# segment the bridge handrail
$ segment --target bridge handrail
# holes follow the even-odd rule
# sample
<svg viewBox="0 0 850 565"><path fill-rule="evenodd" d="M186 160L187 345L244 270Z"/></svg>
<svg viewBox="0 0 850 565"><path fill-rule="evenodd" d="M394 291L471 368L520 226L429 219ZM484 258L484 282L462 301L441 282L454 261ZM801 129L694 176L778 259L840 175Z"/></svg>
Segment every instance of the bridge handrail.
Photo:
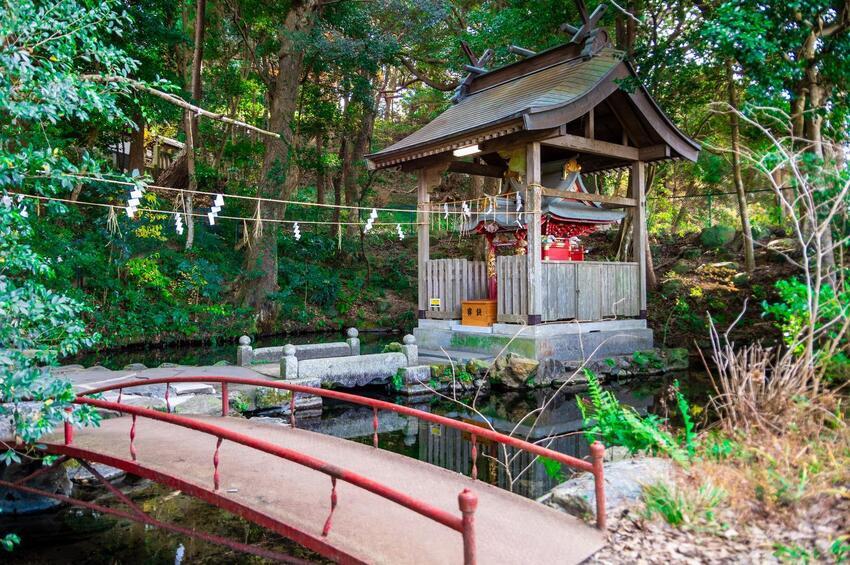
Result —
<svg viewBox="0 0 850 565"><path fill-rule="evenodd" d="M592 462L587 461L561 453L545 447L486 428L455 420L446 417L384 401L337 391L288 383L284 381L269 381L261 379L243 377L206 375L202 376L174 376L117 383L77 393L82 396L134 387L177 382L204 383L218 383L222 385L223 406L226 402L226 384L237 384L286 390L293 392L330 398L415 417L422 420L456 429L470 434L475 438L482 438L529 452L535 455L551 459L575 469L592 473L595 480L596 510L597 526L604 531L606 520L605 511L603 470L604 446L598 441L591 445ZM294 393L291 398L291 409L294 413Z"/></svg>
<svg viewBox="0 0 850 565"><path fill-rule="evenodd" d="M450 528L462 533L463 527L461 518L446 511L414 498L392 488L383 485L369 478L303 453L266 441L252 437L206 421L174 414L161 412L157 410L98 399L77 397L75 403L116 411L169 423L211 435L285 459L352 484L410 509Z"/></svg>
<svg viewBox="0 0 850 565"><path fill-rule="evenodd" d="M134 445L136 417L140 416L169 423L211 435L218 439L214 456L214 484L217 491L219 482L218 475L219 451L222 441L226 440L282 458L330 476L332 481L330 512L322 529L322 536L328 536L337 502L336 479L342 480L400 505L462 534L464 565L477 565L474 525L474 515L478 501L474 492L466 488L457 496L461 515L457 516L359 474L308 455L216 425L210 422L141 407L132 406L78 395L74 403L127 413L132 416L133 422L130 432L130 449L133 460L137 459ZM65 443L70 446L73 442L73 429L67 421L65 427Z"/></svg>

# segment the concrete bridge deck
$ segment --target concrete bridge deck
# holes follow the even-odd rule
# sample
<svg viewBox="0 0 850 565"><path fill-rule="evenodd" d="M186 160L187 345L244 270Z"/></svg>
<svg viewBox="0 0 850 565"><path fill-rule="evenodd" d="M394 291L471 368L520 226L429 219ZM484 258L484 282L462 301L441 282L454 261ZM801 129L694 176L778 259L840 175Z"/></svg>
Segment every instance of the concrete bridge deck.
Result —
<svg viewBox="0 0 850 565"><path fill-rule="evenodd" d="M479 564L560 563L580 563L604 545L603 533L579 520L525 498L447 470L400 455L361 444L308 431L234 418L198 418L203 420L307 454L365 476L459 516L457 496L464 488L473 489L480 499L475 518ZM411 563L443 564L463 562L463 546L460 534L399 505L343 481L337 481L338 503L327 542L349 555L368 563L406 564ZM227 441L220 446L220 495L318 538L330 507L330 477L292 462ZM135 443L138 465L181 479L204 489L211 489L215 438L200 432L141 417L137 419ZM76 430L73 447L124 460L129 459L129 416L102 421L101 427ZM61 446L62 438L56 435L51 442Z"/></svg>

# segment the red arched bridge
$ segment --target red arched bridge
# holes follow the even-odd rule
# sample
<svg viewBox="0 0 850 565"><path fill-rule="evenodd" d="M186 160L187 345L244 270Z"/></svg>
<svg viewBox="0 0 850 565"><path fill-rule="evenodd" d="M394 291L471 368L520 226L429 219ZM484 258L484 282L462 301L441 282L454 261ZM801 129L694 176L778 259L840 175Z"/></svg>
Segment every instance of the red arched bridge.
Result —
<svg viewBox="0 0 850 565"><path fill-rule="evenodd" d="M74 402L120 413L121 417L102 420L100 426L76 430L66 423L64 432L45 439L45 450L60 456L57 461L14 483L0 480L0 486L40 495L221 544L249 553L286 562L304 561L268 550L159 521L149 516L100 474L92 463L105 464L174 488L259 524L330 559L345 563L580 563L602 546L605 523L602 444L591 445L591 463L482 427L387 402L335 391L251 378L206 376L163 378L120 383L81 393ZM597 530L574 517L477 480L477 445L484 441L522 450L595 475ZM378 411L391 411L462 431L471 440L472 470L469 477L378 448ZM311 394L373 408L373 447L296 428L295 394ZM121 403L125 388L177 382L214 383L221 387L222 417L183 416L155 410ZM71 459L78 461L108 488L128 510L100 505L29 487L27 481ZM290 428L229 417L228 385L246 385L290 391ZM95 393L119 390L116 402L89 397Z"/></svg>

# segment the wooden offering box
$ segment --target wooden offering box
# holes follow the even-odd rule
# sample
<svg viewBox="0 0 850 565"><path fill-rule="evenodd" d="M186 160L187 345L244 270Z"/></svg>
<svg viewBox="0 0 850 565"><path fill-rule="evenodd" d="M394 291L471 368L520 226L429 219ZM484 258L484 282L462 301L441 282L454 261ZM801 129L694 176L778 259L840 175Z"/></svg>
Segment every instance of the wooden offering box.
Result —
<svg viewBox="0 0 850 565"><path fill-rule="evenodd" d="M489 300L484 299L480 300L468 300L462 302L462 325L477 326L481 326L486 327L491 326L497 321L497 305L496 300Z"/></svg>

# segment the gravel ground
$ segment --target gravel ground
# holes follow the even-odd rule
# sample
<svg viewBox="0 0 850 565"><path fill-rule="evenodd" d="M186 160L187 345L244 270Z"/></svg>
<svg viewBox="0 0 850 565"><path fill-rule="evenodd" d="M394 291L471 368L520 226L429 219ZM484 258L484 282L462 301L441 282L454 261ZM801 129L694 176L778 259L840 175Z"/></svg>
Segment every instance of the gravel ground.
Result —
<svg viewBox="0 0 850 565"><path fill-rule="evenodd" d="M714 564L743 563L816 562L831 563L842 562L833 548L836 538L850 534L850 499L845 492L839 489L839 493L833 496L825 495L811 503L792 520L766 517L762 520L754 520L748 525L739 525L740 529L729 527L716 532L694 531L672 527L659 520L648 520L643 517L638 507L634 507L609 520L609 544L590 559L587 563L602 564L668 564L675 563ZM787 553L782 562L774 553L778 544L792 549L794 553ZM734 517L727 513L719 522L735 522ZM850 539L845 538L848 550L843 559L850 559Z"/></svg>

